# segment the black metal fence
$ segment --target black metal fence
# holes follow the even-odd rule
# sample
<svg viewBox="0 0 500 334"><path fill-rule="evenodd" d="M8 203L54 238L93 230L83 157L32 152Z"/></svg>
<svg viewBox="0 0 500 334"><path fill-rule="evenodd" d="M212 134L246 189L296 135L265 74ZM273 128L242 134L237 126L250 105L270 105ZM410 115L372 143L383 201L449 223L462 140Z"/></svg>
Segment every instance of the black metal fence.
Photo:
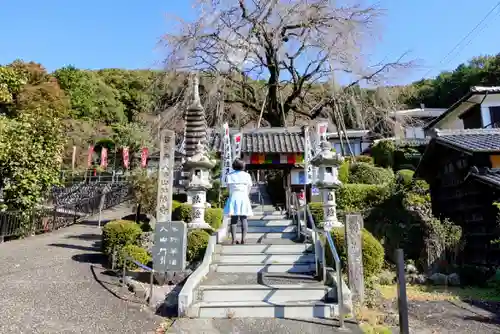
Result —
<svg viewBox="0 0 500 334"><path fill-rule="evenodd" d="M8 211L0 212L0 242L7 239L11 239L53 231L76 223L83 218L99 213L100 209L104 210L113 207L122 203L129 199L131 194L131 186L125 183L117 184L110 188L109 192L103 194L99 194L89 198L81 198L77 201L63 202L55 205L51 208L44 207L35 209L30 212ZM101 200L103 201L101 209Z"/></svg>

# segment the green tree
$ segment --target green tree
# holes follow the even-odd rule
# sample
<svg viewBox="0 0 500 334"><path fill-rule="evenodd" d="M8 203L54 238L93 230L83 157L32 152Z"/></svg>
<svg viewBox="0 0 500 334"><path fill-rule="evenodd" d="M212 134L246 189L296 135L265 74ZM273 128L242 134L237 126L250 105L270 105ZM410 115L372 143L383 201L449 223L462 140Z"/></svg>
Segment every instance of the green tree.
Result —
<svg viewBox="0 0 500 334"><path fill-rule="evenodd" d="M51 186L58 183L60 165L64 143L64 132L63 121L68 115L68 104L64 93L60 88L55 78L49 75L40 64L17 61L0 69L0 73L10 73L10 79L2 78L5 91L11 92L11 98L3 99L0 103L0 110L4 111L0 117L0 187L3 188L4 200L3 205L10 209L17 209L26 212L41 202ZM23 78L21 86L19 80L12 78Z"/></svg>

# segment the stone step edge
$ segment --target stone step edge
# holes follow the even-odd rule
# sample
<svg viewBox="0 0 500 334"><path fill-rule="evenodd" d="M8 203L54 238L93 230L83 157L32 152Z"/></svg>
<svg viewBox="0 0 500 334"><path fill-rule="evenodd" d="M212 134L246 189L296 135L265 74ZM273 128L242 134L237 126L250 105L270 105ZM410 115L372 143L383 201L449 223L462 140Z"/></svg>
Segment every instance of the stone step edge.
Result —
<svg viewBox="0 0 500 334"><path fill-rule="evenodd" d="M245 285L237 284L239 285L200 285L198 289L201 290L224 290L222 291L231 290L317 290L321 289L326 291L331 289L331 287L326 286L320 282L315 283L303 284L273 284L263 285L259 284Z"/></svg>
<svg viewBox="0 0 500 334"><path fill-rule="evenodd" d="M279 261L275 262L235 262L237 263L231 262L226 262L214 261L213 265L222 266L262 266L281 265L294 266L308 265L312 265L315 263L313 258L312 261L289 261L283 262Z"/></svg>
<svg viewBox="0 0 500 334"><path fill-rule="evenodd" d="M290 301L278 302L256 301L238 301L216 302L211 302L199 301L194 305L198 307L210 308L247 307L292 307L315 306L332 306L337 307L339 303L331 302L331 303L320 301L315 299L313 300L306 300Z"/></svg>
<svg viewBox="0 0 500 334"><path fill-rule="evenodd" d="M293 252L281 251L263 252L256 252L234 253L217 253L214 255L221 256L230 256L228 257L237 256L243 256L250 255L254 256L259 255L263 256L282 255L305 255L309 256L314 254L313 250L307 250L303 251Z"/></svg>

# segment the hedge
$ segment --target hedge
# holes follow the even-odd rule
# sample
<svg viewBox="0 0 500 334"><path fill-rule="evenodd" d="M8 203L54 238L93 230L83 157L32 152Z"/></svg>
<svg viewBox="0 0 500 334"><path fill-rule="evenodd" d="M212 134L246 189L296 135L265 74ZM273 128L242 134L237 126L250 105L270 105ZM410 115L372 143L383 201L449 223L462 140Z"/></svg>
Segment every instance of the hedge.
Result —
<svg viewBox="0 0 500 334"><path fill-rule="evenodd" d="M152 259L150 255L147 250L136 245L128 244L122 248L121 252L117 252L117 256L116 263L117 264L116 268L123 268L123 256L126 255L130 257L136 261L146 266ZM131 261L127 261L127 268L133 270L139 267Z"/></svg>
<svg viewBox="0 0 500 334"><path fill-rule="evenodd" d="M362 257L364 278L369 278L373 277L381 272L383 266L385 254L384 253L384 249L380 242L368 231L366 229L362 229ZM340 227L332 229L331 233L344 270L347 270L347 256L345 244L345 228ZM326 262L328 266L334 266L334 262L331 251L328 246L326 250Z"/></svg>
<svg viewBox="0 0 500 334"><path fill-rule="evenodd" d="M378 185L356 184L344 184L336 191L337 209L337 218L343 222L345 213L350 212L363 212L385 201L391 194L392 186L391 184ZM316 225L319 226L324 219L323 210L323 203L319 202L312 202L309 206Z"/></svg>
<svg viewBox="0 0 500 334"><path fill-rule="evenodd" d="M371 164L363 162L356 162L350 164L349 175L348 179L350 184L382 184L387 182L391 182L394 178L394 174L391 168L385 168L377 167Z"/></svg>
<svg viewBox="0 0 500 334"><path fill-rule="evenodd" d="M196 229L190 231L187 236L187 249L186 258L189 262L202 260L209 240L210 234L204 230Z"/></svg>
<svg viewBox="0 0 500 334"><path fill-rule="evenodd" d="M219 208L206 208L205 211L205 220L212 228L217 230L222 225L223 217L223 209ZM173 220L178 220L183 221L187 223L191 221L192 209L192 205L187 203L179 203L173 211Z"/></svg>
<svg viewBox="0 0 500 334"><path fill-rule="evenodd" d="M347 158L339 167L338 172L338 176L339 180L343 183L348 183L349 177L350 162Z"/></svg>
<svg viewBox="0 0 500 334"><path fill-rule="evenodd" d="M132 221L122 220L116 220L108 223L104 225L102 232L102 245L101 247L104 254L110 255L116 248L117 252L127 245L137 245L139 238L142 233L142 229L139 225Z"/></svg>

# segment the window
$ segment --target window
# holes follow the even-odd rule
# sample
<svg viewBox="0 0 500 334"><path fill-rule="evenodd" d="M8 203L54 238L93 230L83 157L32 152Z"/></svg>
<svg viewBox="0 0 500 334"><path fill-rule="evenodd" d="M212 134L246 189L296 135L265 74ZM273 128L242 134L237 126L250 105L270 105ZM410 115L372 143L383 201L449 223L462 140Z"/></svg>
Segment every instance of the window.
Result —
<svg viewBox="0 0 500 334"><path fill-rule="evenodd" d="M496 128L500 127L500 106L494 106L489 108L491 120L491 126L495 128ZM486 127L489 124L485 124Z"/></svg>

